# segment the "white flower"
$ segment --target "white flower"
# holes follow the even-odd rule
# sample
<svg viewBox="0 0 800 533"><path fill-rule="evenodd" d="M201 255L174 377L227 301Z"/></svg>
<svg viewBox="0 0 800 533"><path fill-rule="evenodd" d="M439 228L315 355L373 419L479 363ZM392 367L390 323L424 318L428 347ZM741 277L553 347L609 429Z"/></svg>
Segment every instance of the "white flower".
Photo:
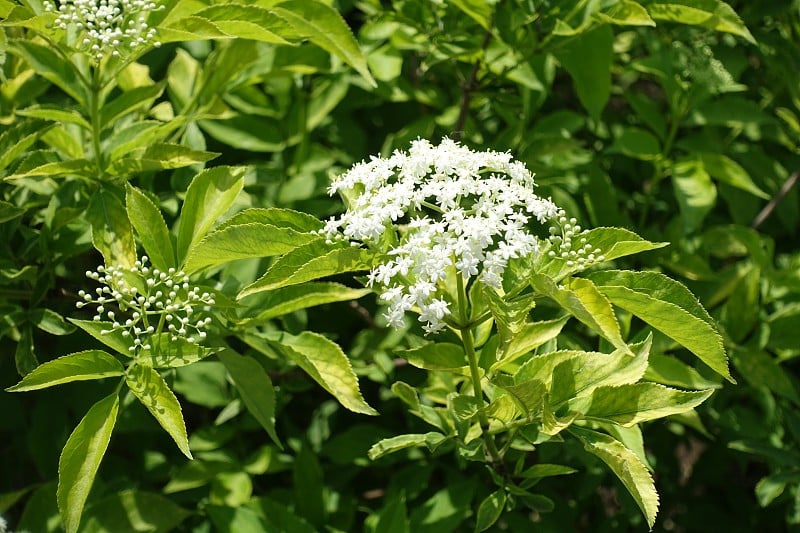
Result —
<svg viewBox="0 0 800 533"><path fill-rule="evenodd" d="M373 157L367 162L359 163L333 181L328 193L344 192L350 205L344 214L327 222L324 231L330 239L344 238L380 249L385 231L401 227L399 243L386 251L388 259L369 273L368 284L382 286L381 299L388 304L387 320L392 327L402 324L403 314L416 306L427 333L443 329L451 311L442 286L450 271L457 271L467 284L473 277L492 287L499 288L509 260L527 256L537 251L539 242L527 229L530 219L543 223L558 217L562 213L554 203L535 194L533 176L522 163L513 160L510 154L491 151L477 152L446 138L437 147L425 140L414 141L408 153L396 151L387 159Z"/></svg>
<svg viewBox="0 0 800 533"><path fill-rule="evenodd" d="M62 29L74 28L78 34L79 49L91 54L98 62L108 55L118 56L148 43L156 47L161 45L156 39L156 30L148 26L147 19L150 12L162 9L164 6L148 0L58 0L58 6L48 0L43 4L46 11L57 13L55 27Z"/></svg>
<svg viewBox="0 0 800 533"><path fill-rule="evenodd" d="M97 297L82 290L77 293L81 300L76 304L79 308L89 304L97 305L94 321L101 321L106 317L113 322L111 328L102 330L100 334L107 334L121 329L122 336L130 341L128 350L135 355L141 351L153 349L149 340L161 333L164 325L174 341L180 336L186 337L189 342L196 342L187 333L197 333L201 340L207 336L203 330L211 323L210 317L196 318L190 323L192 316L197 314L199 307L203 315L215 302L213 296L196 288L190 288L188 276L183 272L171 268L165 273L156 268L147 267L148 256L144 256L130 268L114 266L99 266L96 272L88 271L85 275L103 285L95 290ZM117 305L119 312L107 311L105 305ZM175 327L175 321L184 326Z"/></svg>

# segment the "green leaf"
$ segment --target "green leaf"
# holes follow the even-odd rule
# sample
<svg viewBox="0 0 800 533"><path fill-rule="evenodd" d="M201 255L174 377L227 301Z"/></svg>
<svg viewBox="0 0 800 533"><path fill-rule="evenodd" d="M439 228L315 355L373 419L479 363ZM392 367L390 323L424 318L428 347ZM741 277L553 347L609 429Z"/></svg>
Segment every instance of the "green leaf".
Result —
<svg viewBox="0 0 800 533"><path fill-rule="evenodd" d="M412 365L416 367L428 370L455 370L469 365L464 350L460 345L449 343L428 343L418 348L407 350L399 351L398 355L404 358Z"/></svg>
<svg viewBox="0 0 800 533"><path fill-rule="evenodd" d="M474 532L481 532L491 527L500 517L505 507L506 501L506 497L505 490L501 488L493 492L482 501L478 508L475 528Z"/></svg>
<svg viewBox="0 0 800 533"><path fill-rule="evenodd" d="M690 25L696 25L741 36L751 43L756 42L749 31L740 18L728 4L719 0L668 0L670 1L649 3L646 8L653 19L675 22Z"/></svg>
<svg viewBox="0 0 800 533"><path fill-rule="evenodd" d="M200 40L215 39L231 39L235 37L222 31L217 25L210 21L201 17L193 16L189 16L174 21L158 28L158 38L160 42L165 43Z"/></svg>
<svg viewBox="0 0 800 533"><path fill-rule="evenodd" d="M137 257L132 228L122 201L112 192L104 188L99 188L92 196L86 215L91 225L92 231L92 241L96 249L103 255L106 264L128 268L134 265Z"/></svg>
<svg viewBox="0 0 800 533"><path fill-rule="evenodd" d="M650 356L650 362L643 379L650 381L672 386L689 389L700 389L721 388L721 383L704 378L698 371L674 357L670 356L654 354Z"/></svg>
<svg viewBox="0 0 800 533"><path fill-rule="evenodd" d="M192 455L189 446L186 428L180 404L174 394L159 373L151 367L138 364L133 364L126 373L126 383L134 394L149 411L175 442L178 447L187 458L192 459Z"/></svg>
<svg viewBox="0 0 800 533"><path fill-rule="evenodd" d="M642 377L647 366L652 339L648 337L646 341L638 345L633 345L634 356L629 355L626 350L616 350L610 354L576 351L561 351L535 356L525 363L514 375L514 382L519 383L537 380L545 384L551 392L552 403L556 407L571 397L589 393L593 389L601 385L619 385L636 382Z"/></svg>
<svg viewBox="0 0 800 533"><path fill-rule="evenodd" d="M215 230L191 247L186 258L184 269L190 274L205 268L240 259L281 255L311 242L322 239L319 235L299 232L291 228L279 227L274 225L257 223L248 223L244 224L227 225L223 228Z"/></svg>
<svg viewBox="0 0 800 533"><path fill-rule="evenodd" d="M320 239L297 248L275 261L266 273L256 281L242 290L237 298L241 298L255 293L310 281L329 276L343 273L370 270L371 254L366 250L360 248L344 245L328 245L325 241Z"/></svg>
<svg viewBox="0 0 800 533"><path fill-rule="evenodd" d="M699 405L712 394L713 390L685 392L652 383L637 383L617 386L604 386L595 389L590 397L585 397L569 403L569 409L581 412L585 417L609 421L628 427L642 422L688 411Z"/></svg>
<svg viewBox="0 0 800 533"><path fill-rule="evenodd" d="M112 531L118 532L129 531L147 531L155 533L165 533L174 529L189 516L189 512L159 494L135 490L125 490L90 504L84 511L81 533L102 533Z"/></svg>
<svg viewBox="0 0 800 533"><path fill-rule="evenodd" d="M579 278L572 278L561 287L557 286L549 277L540 274L536 274L531 277L531 283L535 290L551 298L565 310L613 344L616 348L627 350L627 345L622 338L618 323L612 307L607 299L590 280Z"/></svg>
<svg viewBox="0 0 800 533"><path fill-rule="evenodd" d="M179 263L183 263L190 249L201 239L205 236L215 221L229 209L243 188L243 179L244 167L230 167L222 166L205 170L196 175L188 187L182 209L177 242L177 252Z"/></svg>
<svg viewBox="0 0 800 533"><path fill-rule="evenodd" d="M28 319L40 329L52 335L62 336L71 334L75 331L75 327L66 321L61 315L50 309L44 308L41 308L32 310Z"/></svg>
<svg viewBox="0 0 800 533"><path fill-rule="evenodd" d="M21 120L16 122L13 128L9 128L0 135L0 170L7 168L15 159L26 152L37 140L55 126L40 120Z"/></svg>
<svg viewBox="0 0 800 533"><path fill-rule="evenodd" d="M307 373L321 386L330 393L346 408L357 413L372 415L377 415L376 411L366 403L360 391L357 378L345 354L336 343L319 334L311 332L304 332L296 336L285 333L278 333L269 339L272 346L291 359Z"/></svg>
<svg viewBox="0 0 800 533"><path fill-rule="evenodd" d="M289 209L279 208L249 208L235 214L220 224L217 229L220 230L235 225L254 223L281 227L290 228L302 233L309 233L319 231L325 226L319 219L306 213Z"/></svg>
<svg viewBox="0 0 800 533"><path fill-rule="evenodd" d="M4 201L0 201L0 223L6 222L15 219L19 217L24 213L25 213L25 209L16 206L10 203Z"/></svg>
<svg viewBox="0 0 800 533"><path fill-rule="evenodd" d="M555 55L573 79L580 102L595 119L599 118L610 96L611 88L611 68L613 56L613 33L609 26L603 25L576 36L556 51Z"/></svg>
<svg viewBox="0 0 800 533"><path fill-rule="evenodd" d="M587 277L593 280L600 290L615 305L630 312L688 349L716 372L730 381L735 383L729 371L724 347L711 318L699 302L686 287L662 274L653 272L612 271L590 273Z"/></svg>
<svg viewBox="0 0 800 533"><path fill-rule="evenodd" d="M141 364L155 368L178 368L195 363L212 354L212 350L194 343L190 343L186 338L179 336L173 341L171 332L163 332L152 335L150 343L154 348L147 348L140 351L137 356L137 361Z"/></svg>
<svg viewBox="0 0 800 533"><path fill-rule="evenodd" d="M286 126L274 118L230 112L223 119L213 120L202 120L198 123L209 136L233 148L255 152L277 152L282 150L287 146L282 129Z"/></svg>
<svg viewBox="0 0 800 533"><path fill-rule="evenodd" d="M16 111L17 115L58 122L76 124L87 130L91 130L91 126L79 112L72 110L66 109L62 106L43 104L32 106Z"/></svg>
<svg viewBox="0 0 800 533"><path fill-rule="evenodd" d="M57 500L60 513L67 533L77 532L80 523L82 511L94 481L99 465L108 446L117 417L119 405L118 393L115 392L94 404L69 437L62 451L58 465L59 481L57 491Z"/></svg>
<svg viewBox="0 0 800 533"><path fill-rule="evenodd" d="M73 160L49 162L33 166L32 168L27 168L25 164L28 160L24 161L17 169L15 173L4 177L4 180L10 181L28 177L49 176L60 178L72 176L92 177L97 173L93 163L85 159L75 159Z"/></svg>
<svg viewBox="0 0 800 533"><path fill-rule="evenodd" d="M372 533L411 533L409 526L405 494L401 492L400 494L396 494L390 498L376 515L377 521Z"/></svg>
<svg viewBox="0 0 800 533"><path fill-rule="evenodd" d="M154 267L164 271L175 266L175 259L173 247L168 228L159 209L148 196L126 182L126 210L131 223L139 236L143 247Z"/></svg>
<svg viewBox="0 0 800 533"><path fill-rule="evenodd" d="M165 123L155 120L138 120L115 130L102 142L101 147L112 167L124 173L133 167L130 163L130 154L135 153L139 154L161 141L175 130L184 124L183 116ZM140 170L145 171L149 169L154 169L158 165L166 165L167 157L174 157L175 154L168 154L165 158L165 162L155 162L152 155L142 156L151 160L142 162Z"/></svg>
<svg viewBox="0 0 800 533"><path fill-rule="evenodd" d="M81 83L79 73L72 63L57 53L53 48L27 40L15 40L10 43L9 50L21 57L35 70L37 74L43 77L60 88L77 102L85 107L87 102L86 89Z"/></svg>
<svg viewBox="0 0 800 533"><path fill-rule="evenodd" d="M128 157L116 160L109 166L108 173L116 175L125 176L138 173L180 168L200 163L204 163L218 156L218 153L192 149L186 146L166 143L157 143L144 149L137 150Z"/></svg>
<svg viewBox="0 0 800 533"><path fill-rule="evenodd" d="M34 351L32 328L28 326L22 328L20 337L15 350L15 364L17 372L21 376L26 376L36 368L39 363Z"/></svg>
<svg viewBox="0 0 800 533"><path fill-rule="evenodd" d="M312 526L306 520L284 504L278 502L266 497L259 497L256 501L259 508L263 513L267 528L271 528L270 531L285 531L295 533L316 533L317 529ZM238 529L237 531L254 531L251 529Z"/></svg>
<svg viewBox="0 0 800 533"><path fill-rule="evenodd" d="M665 242L655 243L646 240L634 233L624 228L612 227L602 227L590 229L581 236L581 239L585 238L587 242L600 251L594 255L602 255L605 261L609 261L622 257L661 248L669 244Z"/></svg>
<svg viewBox="0 0 800 533"><path fill-rule="evenodd" d="M522 413L534 415L540 413L547 390L545 383L541 380L537 379L528 379L508 380L497 377L493 380L493 384L506 392L512 399Z"/></svg>
<svg viewBox="0 0 800 533"><path fill-rule="evenodd" d="M369 450L368 455L371 460L375 460L387 455L407 448L416 447L427 446L430 451L434 451L440 444L446 440L445 436L437 432L430 432L423 434L409 434L383 439L373 445Z"/></svg>
<svg viewBox="0 0 800 533"><path fill-rule="evenodd" d="M532 466L521 472L520 476L529 479L539 479L547 477L563 475L568 475L577 472L577 470L571 467L555 464L540 463Z"/></svg>
<svg viewBox="0 0 800 533"><path fill-rule="evenodd" d="M130 357L131 353L129 350L130 345L130 340L122 336L122 329L113 330L113 323L108 321L81 320L70 318L68 320L80 328L105 345L123 355Z"/></svg>
<svg viewBox="0 0 800 533"><path fill-rule="evenodd" d="M796 471L787 471L785 472L778 472L765 477L759 480L755 488L755 492L758 502L761 507L766 507L772 503L775 499L783 493L787 484L794 485L800 483L800 472Z"/></svg>
<svg viewBox="0 0 800 533"><path fill-rule="evenodd" d="M203 18L212 22L216 28L229 35L245 39L260 41L275 44L287 45L299 37L290 24L282 17L270 10L254 5L229 4L213 6L199 11L194 16Z"/></svg>
<svg viewBox="0 0 800 533"><path fill-rule="evenodd" d="M654 26L656 25L644 7L635 1L629 0L618 0L609 8L603 12L596 13L595 16L602 21L617 25L630 26Z"/></svg>
<svg viewBox="0 0 800 533"><path fill-rule="evenodd" d="M42 389L67 382L101 379L108 377L124 375L124 368L120 362L108 353L98 350L87 350L67 355L44 363L27 374L18 384L6 389L9 393Z"/></svg>
<svg viewBox="0 0 800 533"><path fill-rule="evenodd" d="M490 31L490 24L494 9L492 3L481 0L453 0L452 4L462 11L468 16L477 22L485 30Z"/></svg>
<svg viewBox="0 0 800 533"><path fill-rule="evenodd" d="M373 87L377 86L369 71L366 60L360 49L347 24L337 10L330 6L321 2L305 0L291 0L274 6L273 11L284 18L298 33L326 51L337 56L351 66Z"/></svg>
<svg viewBox="0 0 800 533"><path fill-rule="evenodd" d="M688 234L699 228L706 215L716 203L717 189L700 161L696 161L684 158L673 165L672 172L672 180L674 187L674 191L682 216L684 232Z"/></svg>
<svg viewBox="0 0 800 533"><path fill-rule="evenodd" d="M712 177L722 182L745 191L759 198L769 200L770 196L755 184L746 170L733 160L721 154L715 153L702 153L700 157L705 169Z"/></svg>
<svg viewBox="0 0 800 533"><path fill-rule="evenodd" d="M280 441L275 430L275 394L271 380L261 365L253 358L241 356L230 350L223 350L216 355L224 364L234 383L246 407L277 445L282 448Z"/></svg>
<svg viewBox="0 0 800 533"><path fill-rule="evenodd" d="M550 396L552 404L556 409L569 399L587 395L599 386L619 386L633 383L641 379L647 366L649 351L649 343L647 343L634 358L621 350L617 350L611 354L599 356L592 353L583 353L560 363L553 369Z"/></svg>
<svg viewBox="0 0 800 533"><path fill-rule="evenodd" d="M304 443L295 458L293 472L294 499L298 513L321 529L326 520L324 484L322 469L315 454L308 444Z"/></svg>
<svg viewBox="0 0 800 533"><path fill-rule="evenodd" d="M489 369L493 373L499 369L509 372L513 372L515 367L511 364L552 339L558 336L564 326L571 316L566 315L560 318L551 320L534 322L525 324L512 338L505 350L503 358L493 364Z"/></svg>
<svg viewBox="0 0 800 533"><path fill-rule="evenodd" d="M795 384L796 380L792 379L793 373L784 368L768 353L762 350L737 347L732 353L732 359L735 367L747 382L756 387L765 387L774 393L791 401L796 405L800 407L800 395ZM797 327L795 322L795 331Z"/></svg>
<svg viewBox="0 0 800 533"><path fill-rule="evenodd" d="M328 282L310 282L300 285L295 285L274 290L265 295L266 297L258 300L257 307L265 310L259 313L253 320L258 321L264 321L299 310L334 302L355 300L370 293L371 289L357 289L348 287L338 283Z"/></svg>
<svg viewBox="0 0 800 533"><path fill-rule="evenodd" d="M104 129L112 125L120 118L140 108L149 109L158 97L163 93L164 87L163 83L139 86L124 92L119 96L107 103L103 105L100 111L100 128Z"/></svg>
<svg viewBox="0 0 800 533"><path fill-rule="evenodd" d="M586 451L595 455L605 462L614 473L622 482L632 496L643 513L651 530L654 524L659 505L659 498L652 478L645 465L641 463L634 453L618 441L607 435L581 428L574 427L567 430L582 442Z"/></svg>
<svg viewBox="0 0 800 533"><path fill-rule="evenodd" d="M627 156L643 160L653 160L661 154L661 148L659 140L652 134L644 129L633 127L625 127L620 132L609 149L609 153L621 153Z"/></svg>
<svg viewBox="0 0 800 533"><path fill-rule="evenodd" d="M238 84L238 78L254 63L261 57L263 50L255 41L242 39L235 40L217 45L214 50L205 61L206 67L201 78L201 85L193 99L201 101L213 101ZM217 6L208 9L214 10L218 9L225 10L230 6ZM263 135L271 135L273 133L266 130L259 132ZM218 139L227 144L231 144L225 139Z"/></svg>

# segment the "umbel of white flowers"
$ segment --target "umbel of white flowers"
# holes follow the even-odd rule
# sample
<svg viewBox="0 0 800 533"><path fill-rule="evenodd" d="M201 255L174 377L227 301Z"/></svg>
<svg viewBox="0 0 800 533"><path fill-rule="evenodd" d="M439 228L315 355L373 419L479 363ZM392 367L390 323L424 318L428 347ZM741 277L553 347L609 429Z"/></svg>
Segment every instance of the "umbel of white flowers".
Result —
<svg viewBox="0 0 800 533"><path fill-rule="evenodd" d="M466 284L474 277L492 288L500 288L504 271L510 260L530 255L538 250L540 242L528 229L533 219L542 224L552 221L570 226L569 247L574 230L574 220L568 221L554 203L535 194L533 176L523 163L513 160L510 154L491 151L477 152L446 138L437 147L422 139L413 142L408 152L396 151L388 158L375 158L357 164L331 183L329 194L342 193L349 207L340 217L329 220L324 230L329 239L345 239L362 243L379 251L385 233L401 222L399 240L385 252L388 259L371 270L368 277L368 286L380 285L380 299L388 305L387 319L390 326L401 327L406 312L416 307L420 311L419 319L427 333L441 331L451 310L443 288L448 272L455 268Z"/></svg>
<svg viewBox="0 0 800 533"><path fill-rule="evenodd" d="M43 3L46 12L56 12L55 27L65 30L75 28L79 36L78 45L80 49L90 54L99 62L108 54L117 58L127 50L132 50L149 43L158 48L162 44L155 39L157 30L148 26L147 19L150 12L162 9L164 6L152 1L142 0L58 0L58 8L51 1L47 0Z"/></svg>
<svg viewBox="0 0 800 533"><path fill-rule="evenodd" d="M165 271L149 267L147 255L142 257L131 268L98 266L97 271L87 271L85 276L100 283L94 294L81 290L78 294L81 299L76 305L80 308L86 305L96 305L95 321L109 320L113 325L107 330L102 330L101 335L120 330L123 337L130 340L129 351L135 355L144 350L153 350L151 339L162 333L164 326L169 334L170 340L174 342L180 337L193 344L206 339L205 329L211 322L211 317L199 318L193 315L214 305L215 301L212 295L190 285L189 278L184 272L171 268Z"/></svg>

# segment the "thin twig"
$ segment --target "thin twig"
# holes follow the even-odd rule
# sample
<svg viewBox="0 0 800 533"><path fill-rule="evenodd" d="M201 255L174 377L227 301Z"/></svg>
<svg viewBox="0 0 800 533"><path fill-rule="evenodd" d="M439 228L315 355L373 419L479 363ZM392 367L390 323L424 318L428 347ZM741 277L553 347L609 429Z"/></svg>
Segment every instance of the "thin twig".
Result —
<svg viewBox="0 0 800 533"><path fill-rule="evenodd" d="M452 133L452 139L456 141L460 141L462 136L464 125L468 115L472 92L477 88L477 77L481 62L480 56L473 65L469 78L462 86L462 96L459 110L459 114ZM492 34L487 29L481 47L481 52L484 53L491 39Z"/></svg>
<svg viewBox="0 0 800 533"><path fill-rule="evenodd" d="M751 225L751 229L758 229L775 210L796 183L800 177L800 171L795 171L781 187L778 192L759 213L755 218Z"/></svg>

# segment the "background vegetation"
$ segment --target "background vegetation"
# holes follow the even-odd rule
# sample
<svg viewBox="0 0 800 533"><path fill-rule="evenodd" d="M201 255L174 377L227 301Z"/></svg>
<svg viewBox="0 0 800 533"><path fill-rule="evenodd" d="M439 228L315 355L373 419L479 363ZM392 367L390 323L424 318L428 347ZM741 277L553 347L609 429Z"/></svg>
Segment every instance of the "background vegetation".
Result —
<svg viewBox="0 0 800 533"><path fill-rule="evenodd" d="M800 166L800 7L797 1L723 2L717 0L611 1L337 1L330 10L285 2L282 8L313 21L340 13L361 49L336 48L343 38L293 27L274 38L216 15L216 28L244 37L231 39L161 20L160 45L110 79L109 100L119 99L99 113L51 59L24 9L41 13L41 3L0 1L0 173L0 387L9 388L39 363L100 345L64 318L91 318L75 309L77 294L109 249L91 239L115 205L121 210L127 181L156 201L170 228L176 226L189 181L203 168L243 164L243 190L228 215L245 207L283 207L325 218L343 209L326 191L332 175L371 155L405 147L412 139L454 137L475 148L509 151L535 171L540 195L551 197L586 227L621 226L668 246L619 265L667 273L692 288L722 330L737 386L723 381L706 368L662 367L661 380L680 386L719 389L696 411L645 425L646 450L662 500L656 529L671 531L784 531L800 525L800 397L797 384L800 314L800 204L796 183ZM259 296L227 311L224 340L242 353L267 353L264 365L275 387L275 431L284 445L281 450L246 409L224 366L214 358L170 371L169 381L182 403L193 461L187 460L140 404L126 402L85 511L82 531L462 531L474 529L478 504L492 491L485 468L453 455L416 450L371 461L366 452L381 437L420 431L421 422L410 416L390 387L401 379L435 397L444 387L394 354L422 335L415 327L399 332L384 328L374 296L270 316L258 313L276 303ZM14 530L55 531L60 529L55 493L59 452L89 407L112 390L112 384L93 380L25 394L0 393L0 511ZM546 479L536 488L556 503L551 512L511 511L493 526L497 530L571 531L647 530L645 520L620 483L580 447L542 445L535 450L539 462L573 465L581 473ZM365 400L381 414L371 418L346 410L292 361L245 334L252 327L295 333L311 330L336 340L352 361ZM233 296L263 273L270 260L246 259L213 269L203 282ZM103 144L93 162L92 136L81 132L84 116ZM586 332L573 326L565 342L586 345ZM214 2L167 2L196 13ZM675 348L669 338L655 336L657 354ZM630 333L643 329L635 320L626 324Z"/></svg>

